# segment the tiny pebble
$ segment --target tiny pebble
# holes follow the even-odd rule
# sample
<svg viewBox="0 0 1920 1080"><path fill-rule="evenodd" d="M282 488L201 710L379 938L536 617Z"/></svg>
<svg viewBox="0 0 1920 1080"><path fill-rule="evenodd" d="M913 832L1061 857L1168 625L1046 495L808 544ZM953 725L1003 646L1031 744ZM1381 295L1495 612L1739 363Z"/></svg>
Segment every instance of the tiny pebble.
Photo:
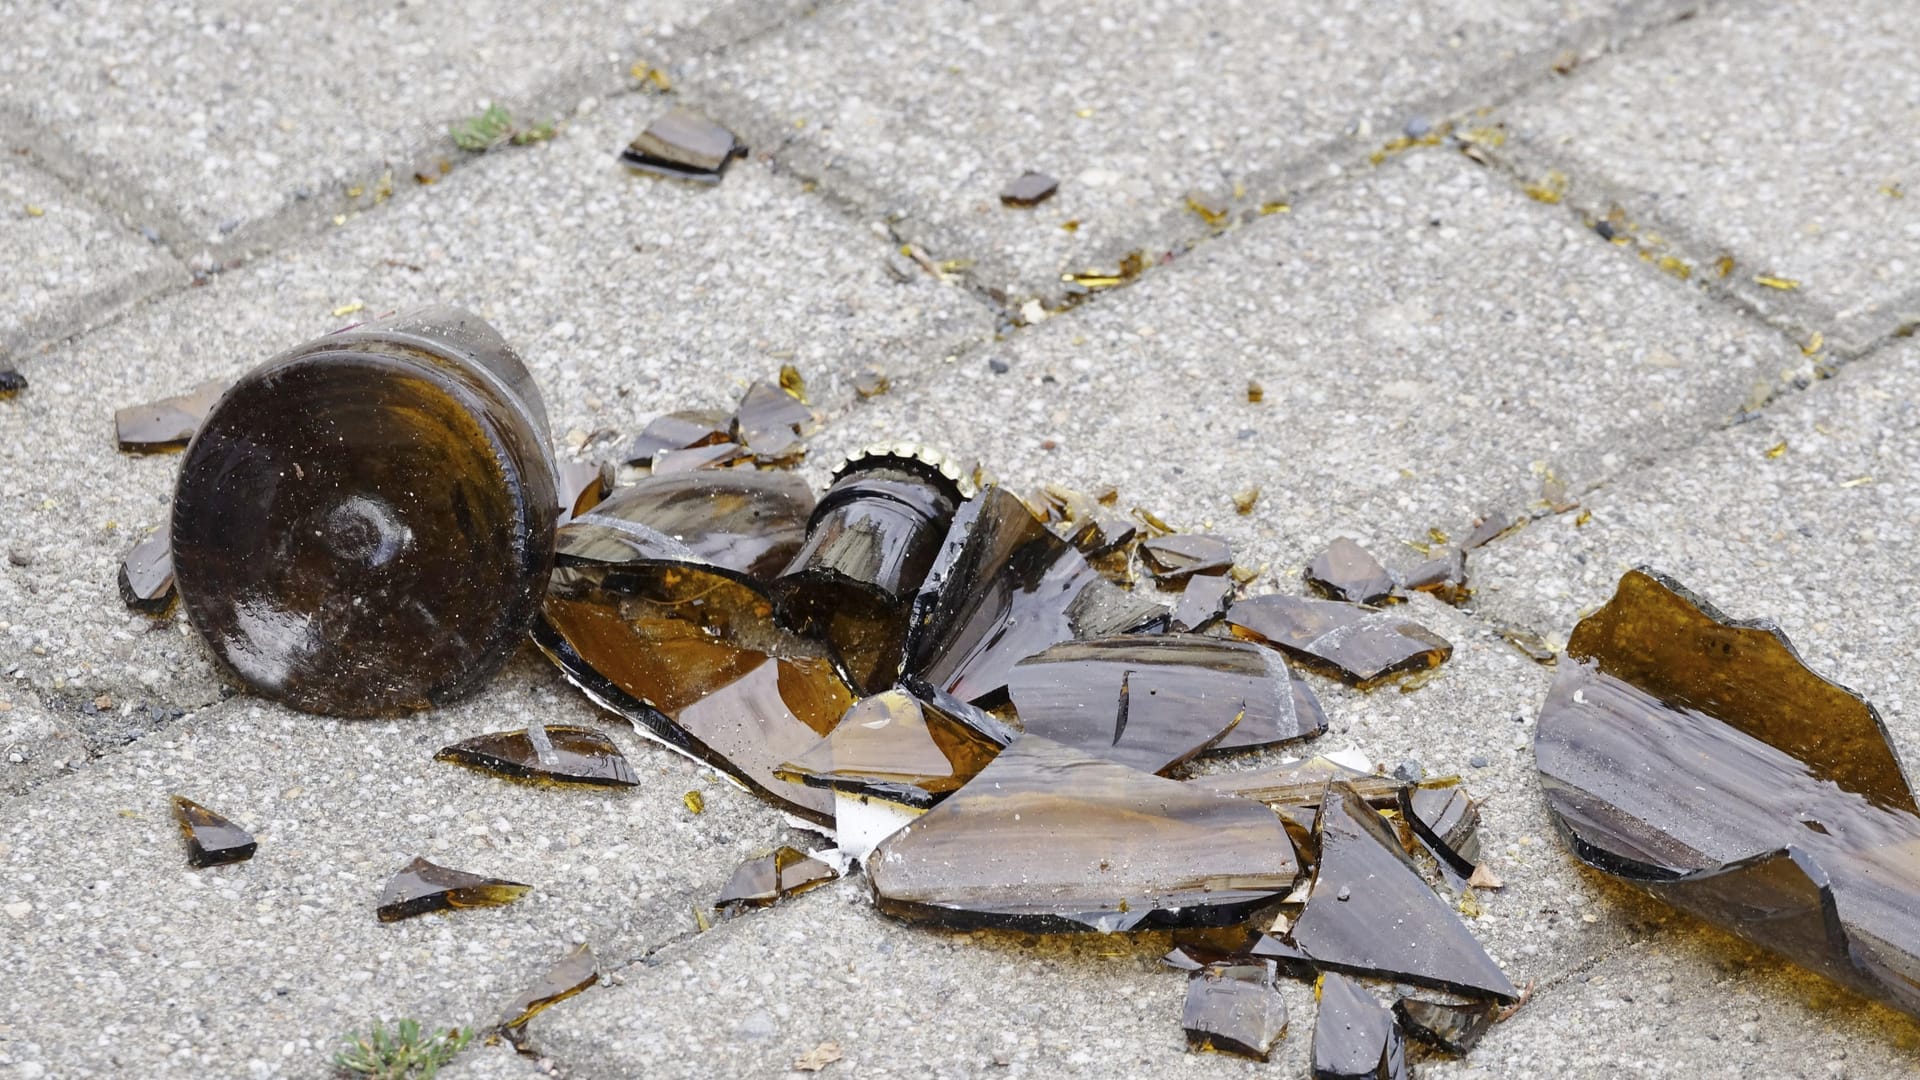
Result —
<svg viewBox="0 0 1920 1080"><path fill-rule="evenodd" d="M11 564L17 567L27 567L33 565L34 559L32 552L24 548L15 547L10 549L8 553L8 559Z"/></svg>
<svg viewBox="0 0 1920 1080"><path fill-rule="evenodd" d="M1432 123L1428 118L1416 115L1407 121L1404 130L1405 135L1409 138L1416 139L1422 138L1432 131Z"/></svg>
<svg viewBox="0 0 1920 1080"><path fill-rule="evenodd" d="M989 359L989 368L995 374L1006 374L1010 369L1010 365L1004 360L997 358Z"/></svg>
<svg viewBox="0 0 1920 1080"><path fill-rule="evenodd" d="M1351 892L1350 886L1342 885L1336 895L1336 899L1340 901L1346 901L1350 898Z"/></svg>
<svg viewBox="0 0 1920 1080"><path fill-rule="evenodd" d="M1472 768L1487 768L1490 764L1490 759L1484 755L1477 754L1470 757L1469 763Z"/></svg>

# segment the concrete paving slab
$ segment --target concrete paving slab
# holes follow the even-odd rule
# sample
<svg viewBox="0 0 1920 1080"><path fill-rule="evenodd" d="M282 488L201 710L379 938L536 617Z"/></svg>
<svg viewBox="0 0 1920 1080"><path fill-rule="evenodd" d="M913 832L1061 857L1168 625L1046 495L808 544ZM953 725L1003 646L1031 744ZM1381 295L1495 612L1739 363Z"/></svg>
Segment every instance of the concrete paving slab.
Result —
<svg viewBox="0 0 1920 1080"><path fill-rule="evenodd" d="M182 268L158 248L46 174L25 165L19 155L0 157L0 266L7 268L0 294L0 361L56 334L83 328L83 324L101 319L129 299L187 276Z"/></svg>
<svg viewBox="0 0 1920 1080"><path fill-rule="evenodd" d="M1812 5L1768 0L1759 3L1719 4L1631 49L1547 85L1501 114L1513 138L1506 150L1525 174L1536 180L1557 168L1569 179L1565 199L1589 215L1603 218L1617 203L1642 239L1652 232L1701 279L1726 289L1806 339L1817 330L1839 349L1857 350L1899 327L1920 321L1920 288L1915 288L1920 221L1920 169L1911 148L1920 135L1920 75L1907 60L1920 45L1920 30L1903 0L1853 0ZM1799 282L1792 292L1769 287L1757 277ZM1714 263L1724 255L1733 258L1732 271L1722 281Z"/></svg>
<svg viewBox="0 0 1920 1080"><path fill-rule="evenodd" d="M1109 264L1136 247L1161 252L1206 235L1208 224L1185 205L1191 189L1237 199L1232 214L1248 212L1340 167L1326 159L1361 161L1418 115L1436 121L1460 105L1491 100L1505 87L1545 74L1559 49L1650 22L1682 5L1665 3L1433 0L1398 6L1255 2L1192 6L1152 2L1096 12L1059 0L1044 3L863 0L826 9L736 50L688 61L694 84L796 169L861 205L885 208L901 219L899 230L943 259L975 260L978 281L1020 299L1059 293L1061 273ZM1059 178L1059 193L1036 209L1006 209L998 198L1005 185L1031 169Z"/></svg>
<svg viewBox="0 0 1920 1080"><path fill-rule="evenodd" d="M138 191L153 207L151 227L188 230L166 238L184 250L240 244L274 214L306 202L339 200L346 188L375 181L388 166L404 181L422 149L446 146L446 126L497 101L525 111L530 121L555 119L551 111L616 86L641 46L696 22L718 5L707 0L569 0L560 4L464 3L456 11L420 4L259 5L224 1L191 6L133 5L87 0L47 4L28 1L0 6L13 46L0 55L0 101L60 138L86 162L89 174Z"/></svg>
<svg viewBox="0 0 1920 1080"><path fill-rule="evenodd" d="M1119 483L1122 509L1142 504L1184 530L1212 528L1243 544L1259 544L1288 577L1325 543L1341 533L1359 538L1391 562L1417 558L1402 542L1425 539L1431 526L1459 535L1479 512L1537 503L1549 473L1575 491L1712 430L1806 360L1774 330L1613 254L1557 208L1539 205L1455 152L1439 150L1406 155L1155 273L945 368L938 380L871 401L822 435L822 448L855 447L878 436L905 438L978 457L1020 492L1049 480L1087 489ZM1251 514L1237 516L1230 495L1257 487L1263 493ZM1263 403L1247 402L1248 382L1261 383Z"/></svg>
<svg viewBox="0 0 1920 1080"><path fill-rule="evenodd" d="M1578 512L1544 519L1480 552L1481 608L1491 615L1564 639L1582 611L1605 602L1622 572L1644 563L1666 571L1736 618L1771 618L1782 626L1810 666L1866 694L1881 711L1906 761L1920 761L1920 683L1904 662L1920 645L1920 584L1914 581L1910 538L1920 520L1920 480L1912 463L1920 452L1920 344L1907 343L1849 367L1837 376L1687 450L1610 483L1582 499L1592 517L1580 526Z"/></svg>
<svg viewBox="0 0 1920 1080"><path fill-rule="evenodd" d="M990 332L988 311L963 291L922 274L902 284L885 268L890 245L759 163L740 161L714 190L627 174L613 156L665 104L658 98L627 94L576 121L551 144L491 159L301 246L148 305L54 353L25 359L32 388L0 408L0 497L9 526L5 544L29 565L0 564L0 638L10 645L3 672L98 746L117 745L123 731L81 711L94 697L187 710L214 701L218 686L183 622L161 623L125 611L115 585L123 553L167 514L178 456L127 457L113 448L111 410L236 375L275 352L375 313L437 300L471 307L495 322L537 376L562 453L604 431L583 453L612 455L658 411L735 402L749 379L773 376L788 361L802 369L818 406L831 412L853 397L852 375L873 364L904 378Z"/></svg>
<svg viewBox="0 0 1920 1080"><path fill-rule="evenodd" d="M538 659L528 657L473 703L396 723L333 723L240 698L195 714L105 762L0 805L0 899L6 903L0 954L15 992L0 1026L0 1068L5 1076L311 1076L323 1074L337 1034L381 1018L413 1017L428 1025L485 1026L514 994L580 941L612 966L626 963L693 928L692 905L709 903L740 860L799 837L757 801L611 723ZM630 756L643 784L631 789L555 789L516 784L429 759L449 741L535 719L606 729ZM381 924L372 911L388 877L414 856L535 886L516 904ZM191 871L167 801L175 793L194 798L254 832L261 846L251 861L227 867ZM695 816L681 801L688 789L703 792L706 810Z"/></svg>

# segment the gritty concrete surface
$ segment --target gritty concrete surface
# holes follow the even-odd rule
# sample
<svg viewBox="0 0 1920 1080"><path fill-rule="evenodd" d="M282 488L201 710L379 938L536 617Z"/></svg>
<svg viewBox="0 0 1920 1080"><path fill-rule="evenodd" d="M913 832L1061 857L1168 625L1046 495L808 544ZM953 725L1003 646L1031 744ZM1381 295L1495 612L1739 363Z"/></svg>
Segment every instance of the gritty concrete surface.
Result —
<svg viewBox="0 0 1920 1080"><path fill-rule="evenodd" d="M100 317L139 294L185 278L185 270L135 231L124 227L50 176L26 165L18 155L0 156L0 266L6 267L4 283L0 283L0 360L23 351L47 333Z"/></svg>
<svg viewBox="0 0 1920 1080"><path fill-rule="evenodd" d="M1291 189L1325 171L1322 158L1361 158L1421 117L1435 122L1453 108L1545 71L1560 50L1655 21L1682 5L1609 0L1490 2L1483 0L1429 0L1401 5L1254 0L1201 7L1160 1L1089 10L1072 1L965 3L952 0L864 0L832 6L735 51L689 60L705 91L754 114L756 138L784 143L781 155L855 200L878 202L939 258L973 260L978 280L1014 300L1059 294L1060 274L1107 266L1138 247L1160 251L1205 234L1208 225L1186 205L1195 191L1239 214L1288 197ZM1059 178L1059 193L1036 209L1008 209L998 199L1006 184L1031 169Z"/></svg>
<svg viewBox="0 0 1920 1080"><path fill-rule="evenodd" d="M1421 1060L1421 1077L1899 1077L1911 1074L1920 1026L1771 961L1578 866L1553 834L1531 765L1531 725L1551 675L1502 640L1503 624L1560 636L1637 561L1664 566L1735 614L1776 617L1815 666L1869 693L1914 761L1910 532L1920 347L1882 338L1904 301L1899 146L1912 142L1905 27L1892 0L1819 5L1563 2L1217 6L673 4L244 7L0 4L0 129L22 206L0 205L1 322L32 385L0 410L0 969L0 1076L324 1076L338 1034L382 1017L479 1026L577 940L593 944L607 981L533 1021L534 1054L475 1045L443 1077L777 1076L828 1041L844 1053L821 1076L1302 1075L1314 1016L1308 987L1287 985L1293 1023L1270 1068L1184 1049L1180 976L1156 965L1164 937L953 935L883 919L853 878L699 934L695 917L743 858L805 838L762 804L635 738L526 650L474 701L388 724L297 717L222 686L185 623L126 613L113 582L123 550L162 519L177 459L115 453L111 409L225 376L336 326L430 299L474 307L501 328L540 380L563 457L607 457L658 411L732 402L746 382L795 363L828 421L803 469L818 484L842 453L876 439L918 439L979 458L1014 487L1115 484L1130 505L1230 537L1260 591L1294 591L1304 558L1343 533L1403 567L1431 527L1457 534L1490 508L1543 516L1473 556L1469 610L1418 597L1407 610L1455 644L1454 657L1423 687L1361 694L1316 679L1332 724L1316 746L1462 778L1483 801L1485 860L1506 886L1482 892L1470 928L1532 999L1464 1061ZM587 793L521 787L429 760L446 741L536 718L609 729L642 775L638 789ZM675 102L703 108L755 146L714 189L628 176L612 155ZM534 884L520 904L382 926L370 914L385 879L413 853ZM240 867L187 871L165 797L200 798L260 834L261 854ZM462 158L438 134L494 97L560 122L551 142ZM1019 303L1060 274L1137 249L1155 256L1141 278L1065 307ZM1035 211L1000 208L998 186L1027 167L1058 174L1062 193ZM1449 138L1405 151L1386 146L1412 119L1476 129L1473 161ZM1183 202L1241 184L1240 202L1218 232ZM673 94L635 90L627 66L641 57L670 70ZM1761 262L1804 283L1774 298L1740 281ZM1608 244L1590 226L1617 199L1632 243ZM895 389L859 400L851 376L883 367ZM1721 244L1741 274L1707 281ZM50 250L58 275L14 272ZM1231 496L1258 486L1254 512L1235 515Z"/></svg>
<svg viewBox="0 0 1920 1080"><path fill-rule="evenodd" d="M1642 48L1605 58L1535 92L1501 115L1529 172L1539 178L1557 167L1569 180L1567 199L1601 219L1617 204L1649 249L1686 260L1699 278L1715 281L1808 338L1817 330L1837 345L1855 350L1920 317L1920 160L1911 149L1920 136L1920 73L1908 60L1920 44L1920 27L1905 0L1811 4L1766 0L1716 5ZM1759 283L1762 276L1799 283L1791 292ZM1733 258L1732 272L1722 282L1715 263L1724 255Z"/></svg>

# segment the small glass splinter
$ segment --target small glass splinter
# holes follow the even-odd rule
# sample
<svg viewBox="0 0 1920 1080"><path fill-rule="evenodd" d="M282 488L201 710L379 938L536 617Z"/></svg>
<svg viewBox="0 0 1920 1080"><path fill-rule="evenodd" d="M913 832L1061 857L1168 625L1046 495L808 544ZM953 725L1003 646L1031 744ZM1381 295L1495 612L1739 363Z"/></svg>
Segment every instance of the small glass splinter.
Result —
<svg viewBox="0 0 1920 1080"><path fill-rule="evenodd" d="M530 886L500 879L489 878L440 866L417 856L390 880L375 912L380 922L394 922L429 912L464 908L501 906L519 899L530 890Z"/></svg>
<svg viewBox="0 0 1920 1080"><path fill-rule="evenodd" d="M188 862L191 867L202 868L245 861L255 853L257 844L253 836L224 817L184 797L176 796L172 799L174 814L188 845Z"/></svg>

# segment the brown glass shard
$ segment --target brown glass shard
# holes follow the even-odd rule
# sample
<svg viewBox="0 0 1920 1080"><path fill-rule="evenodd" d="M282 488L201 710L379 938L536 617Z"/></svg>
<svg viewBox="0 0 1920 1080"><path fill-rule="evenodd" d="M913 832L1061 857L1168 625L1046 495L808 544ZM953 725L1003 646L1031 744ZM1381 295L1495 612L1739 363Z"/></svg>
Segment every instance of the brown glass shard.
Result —
<svg viewBox="0 0 1920 1080"><path fill-rule="evenodd" d="M16 369L0 369L0 400L10 399L28 387L28 379Z"/></svg>
<svg viewBox="0 0 1920 1080"><path fill-rule="evenodd" d="M612 464L577 461L569 461L559 464L557 472L557 484L561 514L558 522L562 525L596 506L611 494L614 488L615 476Z"/></svg>
<svg viewBox="0 0 1920 1080"><path fill-rule="evenodd" d="M576 726L556 725L485 734L444 747L434 758L512 778L598 786L635 786L638 782L629 763L610 739L598 732Z"/></svg>
<svg viewBox="0 0 1920 1080"><path fill-rule="evenodd" d="M1433 549L1432 557L1409 570L1402 579L1402 586L1408 590L1428 593L1448 604L1458 605L1465 602L1472 593L1468 586L1464 552L1460 548L1443 547Z"/></svg>
<svg viewBox="0 0 1920 1080"><path fill-rule="evenodd" d="M653 121L622 153L621 161L634 169L672 178L717 185L731 159L745 156L747 150L730 131L685 108L675 108Z"/></svg>
<svg viewBox="0 0 1920 1080"><path fill-rule="evenodd" d="M879 909L902 919L959 927L994 926L1035 931L1122 931L1145 925L1216 925L1234 921L1290 888L1297 874L1291 844L1277 817L1257 804L1196 789L1081 753L1037 736L1024 734L967 785L881 844L866 866Z"/></svg>
<svg viewBox="0 0 1920 1080"><path fill-rule="evenodd" d="M828 643L850 684L869 694L892 685L900 673L911 606L940 548L962 497L958 482L942 470L936 457L886 449L865 453L844 465L812 514L804 544L773 586L777 614L786 625Z"/></svg>
<svg viewBox="0 0 1920 1080"><path fill-rule="evenodd" d="M805 540L808 517L814 512L814 496L805 481L789 472L748 470L649 476L627 487L557 532L556 553L560 565L661 563L682 565L714 571L746 581L769 582L792 560Z"/></svg>
<svg viewBox="0 0 1920 1080"><path fill-rule="evenodd" d="M798 456L803 452L805 439L817 422L815 415L805 402L783 388L776 382L762 379L753 383L744 394L735 415L732 433L733 439L765 462L781 462Z"/></svg>
<svg viewBox="0 0 1920 1080"><path fill-rule="evenodd" d="M518 1050L526 1052L528 1048L526 1025L537 1015L548 1007L582 992L600 981L596 959L589 945L584 942L567 954L536 982L521 992L503 1011L498 1027L510 1043Z"/></svg>
<svg viewBox="0 0 1920 1080"><path fill-rule="evenodd" d="M1337 781L1351 786L1370 804L1380 807L1396 806L1407 783L1392 777L1361 772L1322 755L1258 769L1210 774L1190 778L1189 784L1266 803L1300 805L1317 808L1329 784Z"/></svg>
<svg viewBox="0 0 1920 1080"><path fill-rule="evenodd" d="M855 374L852 379L852 385L857 395L862 398L871 398L887 393L891 386L890 379L885 372L877 368L867 368Z"/></svg>
<svg viewBox="0 0 1920 1080"><path fill-rule="evenodd" d="M1238 746L1269 745L1311 737L1325 729L1298 715L1290 670L1276 653L1238 642L1190 635L1125 635L1057 644L1020 662L1009 676L1009 694L1024 730L1092 755L1150 772L1163 772L1246 728L1249 739Z"/></svg>
<svg viewBox="0 0 1920 1080"><path fill-rule="evenodd" d="M144 404L121 408L115 411L115 426L119 448L126 452L148 453L178 450L186 445L227 388L226 382L208 381L187 392Z"/></svg>
<svg viewBox="0 0 1920 1080"><path fill-rule="evenodd" d="M660 450L653 456L652 475L656 476L730 467L753 461L753 455L745 448L731 441L678 450Z"/></svg>
<svg viewBox="0 0 1920 1080"><path fill-rule="evenodd" d="M1018 734L990 715L928 688L926 698L900 687L855 703L828 737L775 772L781 779L925 809L974 778Z"/></svg>
<svg viewBox="0 0 1920 1080"><path fill-rule="evenodd" d="M1535 741L1536 761L1555 822L1578 858L1674 905L1889 1005L1920 1016L1920 922L1912 897L1920 894L1920 818L1911 789L1875 709L1857 694L1810 671L1777 626L1730 620L1672 580L1638 569L1623 577L1610 603L1577 625L1539 718Z"/></svg>
<svg viewBox="0 0 1920 1080"><path fill-rule="evenodd" d="M1000 198L1003 204L1010 207L1025 208L1036 206L1054 195L1058 188L1057 179L1044 173L1029 171L1012 181L1001 191Z"/></svg>
<svg viewBox="0 0 1920 1080"><path fill-rule="evenodd" d="M1524 520L1517 520L1510 514L1500 511L1496 511L1476 520L1471 531L1461 544L1462 550L1470 550L1482 546L1523 525Z"/></svg>
<svg viewBox="0 0 1920 1080"><path fill-rule="evenodd" d="M732 415L722 410L686 410L663 414L649 421L627 450L625 460L628 465L652 465L656 455L666 451L675 451L730 442Z"/></svg>
<svg viewBox="0 0 1920 1080"><path fill-rule="evenodd" d="M1235 1054L1266 1062L1273 1046L1284 1035L1288 1020L1286 1004L1275 985L1275 969L1271 961L1251 964L1211 965L1190 973L1183 1013L1183 1025L1190 1048Z"/></svg>
<svg viewBox="0 0 1920 1080"><path fill-rule="evenodd" d="M1479 861L1480 847L1478 834L1479 812L1476 805L1463 788L1455 783L1409 786L1403 793L1401 818L1426 845L1455 873L1463 877L1471 877Z"/></svg>
<svg viewBox="0 0 1920 1080"><path fill-rule="evenodd" d="M1199 630L1223 616L1232 599L1234 587L1233 577L1227 575L1195 575L1187 580L1184 590L1179 593L1170 620L1171 629L1180 632Z"/></svg>
<svg viewBox="0 0 1920 1080"><path fill-rule="evenodd" d="M731 914L749 908L767 907L784 898L801 893L836 880L839 875L829 866L792 847L784 846L764 856L749 860L740 866L715 901L715 910Z"/></svg>
<svg viewBox="0 0 1920 1080"><path fill-rule="evenodd" d="M1491 1027L1499 1014L1500 1006L1492 1001L1459 1001L1437 1002L1411 996L1401 996L1394 1005L1394 1013L1405 1035L1455 1055L1466 1055Z"/></svg>
<svg viewBox="0 0 1920 1080"><path fill-rule="evenodd" d="M138 542L129 552L123 561L119 577L119 589L124 603L130 608L152 615L163 615L171 610L176 598L169 530L165 526Z"/></svg>
<svg viewBox="0 0 1920 1080"><path fill-rule="evenodd" d="M1180 580L1196 574L1224 574L1231 568L1233 560L1231 546L1222 538L1213 535L1176 533L1171 535L1152 537L1141 542L1139 549L1144 565L1157 581L1168 582Z"/></svg>
<svg viewBox="0 0 1920 1080"><path fill-rule="evenodd" d="M394 922L429 912L476 907L500 906L517 900L530 890L530 886L500 879L489 878L440 866L417 856L391 879L382 894L376 914L380 922Z"/></svg>
<svg viewBox="0 0 1920 1080"><path fill-rule="evenodd" d="M1351 538L1341 537L1334 540L1307 564L1303 576L1308 585L1330 599L1358 604L1375 605L1394 599L1395 581L1382 564Z"/></svg>
<svg viewBox="0 0 1920 1080"><path fill-rule="evenodd" d="M1160 625L1167 609L1109 583L1076 551L1048 530L1016 495L991 486L960 508L913 608L908 637L906 670L969 702L992 704L1004 693L1009 675L1019 661L1061 641L1108 636Z"/></svg>
<svg viewBox="0 0 1920 1080"><path fill-rule="evenodd" d="M1359 975L1383 977L1478 998L1518 999L1517 991L1449 905L1428 886L1384 820L1349 783L1334 782L1321 805L1314 835L1319 858L1309 901L1286 938L1322 968Z"/></svg>
<svg viewBox="0 0 1920 1080"><path fill-rule="evenodd" d="M1441 665L1451 654L1452 645L1416 622L1402 616L1342 602L1276 595L1266 595L1240 600L1229 609L1228 620L1236 635L1271 644L1356 686L1369 687L1393 675Z"/></svg>
<svg viewBox="0 0 1920 1080"><path fill-rule="evenodd" d="M1321 975L1315 994L1318 1006L1312 1042L1311 1077L1315 1080L1410 1080L1411 1074L1406 1059L1404 1038L1393 1016L1363 985L1340 974L1331 972Z"/></svg>
<svg viewBox="0 0 1920 1080"><path fill-rule="evenodd" d="M189 866L203 868L245 861L253 856L257 848L255 837L224 817L182 796L173 796L172 801L173 813L187 843Z"/></svg>

